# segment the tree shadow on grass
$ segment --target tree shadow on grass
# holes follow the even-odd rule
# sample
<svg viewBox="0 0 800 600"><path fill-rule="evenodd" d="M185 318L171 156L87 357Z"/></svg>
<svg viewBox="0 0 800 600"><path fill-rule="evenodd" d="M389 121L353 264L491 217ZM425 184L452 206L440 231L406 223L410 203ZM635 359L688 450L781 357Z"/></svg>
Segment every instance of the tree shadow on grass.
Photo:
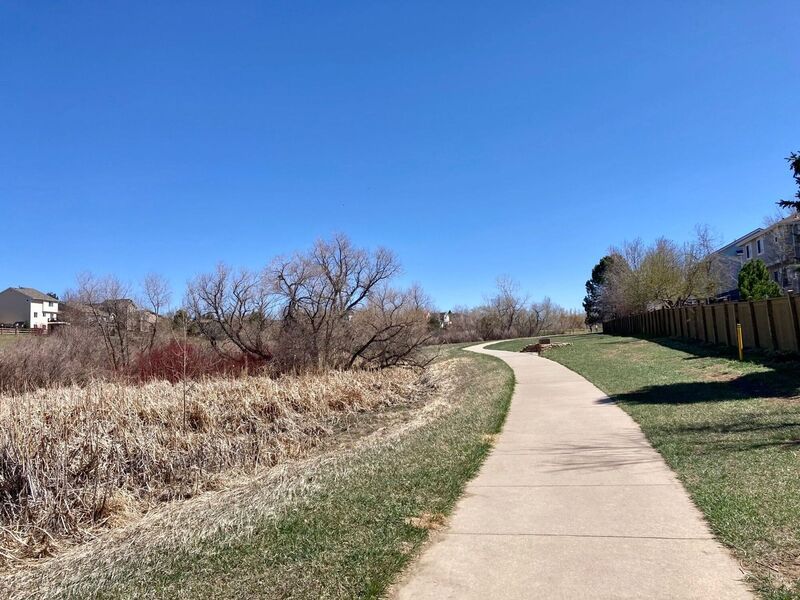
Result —
<svg viewBox="0 0 800 600"><path fill-rule="evenodd" d="M800 395L800 378L799 374L778 371L745 374L730 381L717 381L683 382L645 387L598 401L600 403L651 404L692 404L696 403L730 401L769 397L776 398L793 398Z"/></svg>

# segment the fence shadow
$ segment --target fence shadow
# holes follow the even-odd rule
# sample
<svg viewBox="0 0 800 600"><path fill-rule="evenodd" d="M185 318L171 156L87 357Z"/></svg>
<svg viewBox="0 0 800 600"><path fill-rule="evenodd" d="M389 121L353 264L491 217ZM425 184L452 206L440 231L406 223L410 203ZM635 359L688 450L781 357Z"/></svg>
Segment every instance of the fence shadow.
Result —
<svg viewBox="0 0 800 600"><path fill-rule="evenodd" d="M758 397L791 398L800 397L800 361L761 354L748 356L748 362L767 367L765 371L745 374L728 380L692 382L685 382L648 386L631 392L619 394L597 402L605 403L658 404L693 404L697 403L742 400ZM668 338L657 338L648 340L663 346L690 354L683 360L695 360L703 358L733 358L732 354L726 347L702 346Z"/></svg>
<svg viewBox="0 0 800 600"><path fill-rule="evenodd" d="M704 358L717 358L738 359L738 349L727 346L668 337L656 337L632 336L629 340L641 340L650 342L692 355L684 358L684 360L696 360ZM797 354L769 351L760 349L749 348L745 350L745 361L778 370L789 369L795 369L800 375L800 358Z"/></svg>
<svg viewBox="0 0 800 600"><path fill-rule="evenodd" d="M731 381L689 382L649 386L630 392L617 395L597 402L601 403L664 404L691 404L709 402L744 400L756 397L794 398L800 395L800 383L794 378L779 376L774 373L756 373L741 376Z"/></svg>

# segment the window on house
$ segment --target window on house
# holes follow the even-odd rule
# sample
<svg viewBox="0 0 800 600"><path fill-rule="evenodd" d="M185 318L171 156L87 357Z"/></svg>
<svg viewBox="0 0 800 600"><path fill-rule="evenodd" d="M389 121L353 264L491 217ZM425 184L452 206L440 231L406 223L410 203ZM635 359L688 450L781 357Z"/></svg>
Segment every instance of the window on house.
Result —
<svg viewBox="0 0 800 600"><path fill-rule="evenodd" d="M34 318L38 318L38 312L34 312L33 315Z"/></svg>
<svg viewBox="0 0 800 600"><path fill-rule="evenodd" d="M760 239L756 241L757 250L757 254L759 254L759 255L763 253L763 243L761 239Z"/></svg>
<svg viewBox="0 0 800 600"><path fill-rule="evenodd" d="M750 259L751 257L751 246L749 243L745 248L745 255L746 259Z"/></svg>
<svg viewBox="0 0 800 600"><path fill-rule="evenodd" d="M775 282L780 282L779 271L774 271L774 274L773 272Z"/></svg>

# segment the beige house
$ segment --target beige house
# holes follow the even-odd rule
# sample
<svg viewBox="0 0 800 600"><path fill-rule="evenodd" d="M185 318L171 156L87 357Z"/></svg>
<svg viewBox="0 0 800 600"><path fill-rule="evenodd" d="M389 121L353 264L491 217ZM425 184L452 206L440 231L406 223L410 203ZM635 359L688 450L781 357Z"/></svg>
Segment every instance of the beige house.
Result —
<svg viewBox="0 0 800 600"><path fill-rule="evenodd" d="M150 331L156 324L158 318L153 312L139 308L133 300L124 298L110 299L94 304L70 301L64 305L64 314L69 322L76 325L87 325L108 324L114 328L118 327L128 331L137 331L141 332Z"/></svg>
<svg viewBox="0 0 800 600"><path fill-rule="evenodd" d="M18 326L37 329L46 329L53 323L58 322L59 304L56 298L32 288L19 287L15 288L10 287L0 293L0 325L9 326Z"/></svg>
<svg viewBox="0 0 800 600"><path fill-rule="evenodd" d="M800 292L800 214L793 214L765 228L759 228L714 252L719 264L723 293L719 296L734 299L738 299L738 274L742 267L751 260L758 259L764 262L774 281L786 291L796 293Z"/></svg>

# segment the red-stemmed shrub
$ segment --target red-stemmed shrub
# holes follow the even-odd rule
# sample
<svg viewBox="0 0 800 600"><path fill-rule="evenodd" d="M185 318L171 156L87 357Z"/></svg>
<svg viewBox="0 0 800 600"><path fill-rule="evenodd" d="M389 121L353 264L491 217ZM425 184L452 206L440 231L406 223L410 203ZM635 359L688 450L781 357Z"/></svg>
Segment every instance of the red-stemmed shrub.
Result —
<svg viewBox="0 0 800 600"><path fill-rule="evenodd" d="M176 382L184 379L197 379L213 376L235 376L252 374L263 369L265 362L256 360L243 354L233 357L223 356L207 346L194 342L173 339L140 354L135 365L135 375L140 381L161 380Z"/></svg>

